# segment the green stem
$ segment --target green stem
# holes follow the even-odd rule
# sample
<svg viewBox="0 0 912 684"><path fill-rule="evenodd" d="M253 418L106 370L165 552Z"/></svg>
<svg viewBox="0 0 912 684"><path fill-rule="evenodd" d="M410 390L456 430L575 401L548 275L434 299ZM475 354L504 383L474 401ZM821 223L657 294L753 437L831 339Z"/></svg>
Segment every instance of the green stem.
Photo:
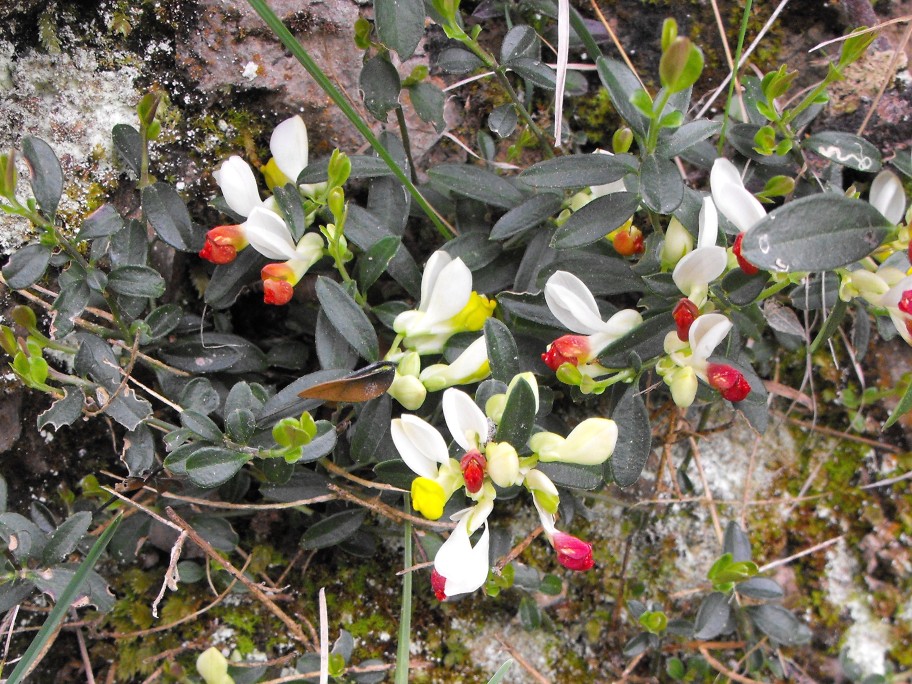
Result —
<svg viewBox="0 0 912 684"><path fill-rule="evenodd" d="M147 126L141 124L140 128L141 142L140 148L141 152L141 159L140 176L137 187L141 190L151 184L149 174L150 161L148 145Z"/></svg>
<svg viewBox="0 0 912 684"><path fill-rule="evenodd" d="M754 303L759 303L789 286L793 283L788 279L786 279L768 287L765 289L755 298Z"/></svg>
<svg viewBox="0 0 912 684"><path fill-rule="evenodd" d="M413 566L412 549L412 524L407 519L404 523L404 567L406 571L403 575L402 600L397 650L395 677L395 684L409 684L410 633L412 610L412 573L409 569ZM410 496L407 492L404 496L404 513L411 514Z"/></svg>
<svg viewBox="0 0 912 684"><path fill-rule="evenodd" d="M442 237L448 240L455 236L456 232L430 204L424 197L408 176L402 170L357 111L349 103L311 57L307 51L282 22L264 0L247 0L251 6L317 83L386 163L395 176L399 179L432 222Z"/></svg>
<svg viewBox="0 0 912 684"><path fill-rule="evenodd" d="M672 93L667 89L663 89L660 94L660 98L658 102L658 106L653 108L653 117L650 121L646 144L648 154L653 154L657 145L660 126L660 122L663 113Z"/></svg>
<svg viewBox="0 0 912 684"><path fill-rule="evenodd" d="M729 118L728 113L730 109L734 93L734 89L741 59L746 32L752 4L752 0L746 0L735 54L732 66L732 77L729 82L729 86L725 108L723 112L723 123L718 144L718 154L722 154Z"/></svg>
<svg viewBox="0 0 912 684"><path fill-rule="evenodd" d="M412 154L409 132L407 127L403 109L401 105L397 105L395 110L397 121L399 127L406 156L409 166L410 174L413 184L418 182L416 169Z"/></svg>
<svg viewBox="0 0 912 684"><path fill-rule="evenodd" d="M831 81L829 73L811 92L807 94L801 102L795 107L781 117L780 124L784 129L801 114L805 110L812 105L815 99L825 92Z"/></svg>

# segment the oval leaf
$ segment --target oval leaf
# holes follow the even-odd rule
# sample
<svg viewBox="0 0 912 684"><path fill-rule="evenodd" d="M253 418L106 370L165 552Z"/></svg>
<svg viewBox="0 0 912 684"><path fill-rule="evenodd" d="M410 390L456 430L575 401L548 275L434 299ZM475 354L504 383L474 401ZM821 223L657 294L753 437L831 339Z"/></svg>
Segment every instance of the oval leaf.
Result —
<svg viewBox="0 0 912 684"><path fill-rule="evenodd" d="M521 378L510 391L500 424L498 426L495 439L499 442L508 442L518 450L522 449L530 437L538 408L534 392L526 380Z"/></svg>
<svg viewBox="0 0 912 684"><path fill-rule="evenodd" d="M880 153L876 147L862 137L848 133L825 131L811 136L802 143L802 148L809 149L822 156L844 166L864 172L875 173L881 169L882 159Z"/></svg>
<svg viewBox="0 0 912 684"><path fill-rule="evenodd" d="M312 550L326 548L336 545L353 535L362 525L366 512L363 510L346 511L332 515L309 527L302 537L301 547L306 550Z"/></svg>
<svg viewBox="0 0 912 684"><path fill-rule="evenodd" d="M670 160L651 155L643 161L640 170L640 192L647 207L660 214L670 214L682 203L684 191L684 182L675 164Z"/></svg>
<svg viewBox="0 0 912 684"><path fill-rule="evenodd" d="M714 638L724 631L728 623L731 612L731 608L728 602L728 596L720 592L713 592L702 601L697 613L694 626L694 638L702 640L709 640Z"/></svg>
<svg viewBox="0 0 912 684"><path fill-rule="evenodd" d="M124 225L123 219L114 207L110 204L104 204L89 215L82 224L76 236L76 240L85 240L108 236L116 233L122 229Z"/></svg>
<svg viewBox="0 0 912 684"><path fill-rule="evenodd" d="M509 209L520 203L523 198L522 194L507 180L489 171L475 166L460 164L442 164L428 170L428 177L437 184L457 194L475 199L493 206Z"/></svg>
<svg viewBox="0 0 912 684"><path fill-rule="evenodd" d="M375 330L364 312L343 287L331 279L321 276L316 282L316 293L324 314L332 325L347 342L364 358L370 361L376 361L379 356L379 346Z"/></svg>
<svg viewBox="0 0 912 684"><path fill-rule="evenodd" d="M520 372L519 355L516 343L508 327L500 321L494 318L488 318L483 326L488 358L490 362L491 374L494 379L507 383Z"/></svg>
<svg viewBox="0 0 912 684"><path fill-rule="evenodd" d="M22 289L30 286L39 280L44 274L49 263L52 252L50 248L41 244L33 243L14 251L2 270L3 276L8 286L13 289Z"/></svg>
<svg viewBox="0 0 912 684"><path fill-rule="evenodd" d="M374 15L376 29L381 42L398 53L400 59L404 61L413 55L418 44L424 34L425 14L423 0L374 0Z"/></svg>
<svg viewBox="0 0 912 684"><path fill-rule="evenodd" d="M32 136L25 136L22 142L22 151L30 169L31 175L31 185L34 196L40 208L48 219L53 220L63 191L63 172L59 161L56 155L49 145L42 139Z"/></svg>
<svg viewBox="0 0 912 684"><path fill-rule="evenodd" d="M619 180L629 173L637 171L636 159L630 155L624 154L615 155L601 154L580 154L551 159L536 163L520 175L523 182L531 187L564 188L579 188L610 183Z"/></svg>
<svg viewBox="0 0 912 684"><path fill-rule="evenodd" d="M144 266L123 266L109 272L107 285L109 289L123 295L139 297L159 297L165 292L165 282L163 277L154 269Z"/></svg>
<svg viewBox="0 0 912 684"><path fill-rule="evenodd" d="M209 489L217 487L231 479L250 458L247 454L220 447L204 447L198 449L186 460L185 467L186 473L190 480L197 486L204 489Z"/></svg>
<svg viewBox="0 0 912 684"><path fill-rule="evenodd" d="M576 212L556 230L550 245L558 250L584 246L595 242L622 225L633 215L639 205L639 198L634 192L617 192L595 199Z"/></svg>
<svg viewBox="0 0 912 684"><path fill-rule="evenodd" d="M397 106L401 85L400 79L397 71L388 59L378 55L368 60L365 64L360 75L360 85L363 95L364 105L373 116L380 121L386 121L388 112Z"/></svg>
<svg viewBox="0 0 912 684"><path fill-rule="evenodd" d="M540 225L560 209L564 200L558 195L550 193L544 193L531 196L520 204L503 215L494 225L490 234L490 240L501 240L521 234Z"/></svg>
<svg viewBox="0 0 912 684"><path fill-rule="evenodd" d="M612 414L612 418L618 425L618 441L608 463L612 478L619 487L627 487L636 483L651 452L651 428L648 412L637 385L633 383L625 392Z"/></svg>
<svg viewBox="0 0 912 684"><path fill-rule="evenodd" d="M203 233L195 229L185 204L174 188L165 183L156 183L142 189L142 209L159 238L169 245L181 251L197 252L203 247L204 239Z"/></svg>

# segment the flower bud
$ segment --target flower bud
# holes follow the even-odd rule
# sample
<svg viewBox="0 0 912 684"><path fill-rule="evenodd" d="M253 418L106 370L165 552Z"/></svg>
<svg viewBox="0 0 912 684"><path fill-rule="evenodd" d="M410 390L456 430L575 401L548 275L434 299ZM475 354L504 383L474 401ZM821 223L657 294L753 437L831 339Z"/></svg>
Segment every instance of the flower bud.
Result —
<svg viewBox="0 0 912 684"><path fill-rule="evenodd" d="M741 372L730 366L723 364L710 364L707 368L707 376L709 385L719 391L724 398L732 402L738 402L744 400L751 391L750 385Z"/></svg>
<svg viewBox="0 0 912 684"><path fill-rule="evenodd" d="M485 447L485 455L487 462L487 474L497 486L506 488L516 484L519 477L519 460L515 448L507 442L491 442Z"/></svg>
<svg viewBox="0 0 912 684"><path fill-rule="evenodd" d="M208 649L198 656L196 663L196 669L206 684L230 684L234 681L228 673L228 661L217 648L213 646Z"/></svg>
<svg viewBox="0 0 912 684"><path fill-rule="evenodd" d="M559 501L559 494L557 489L553 482L543 473L537 469L533 469L527 473L524 480L524 484L532 493L539 507L546 512L553 515L557 512Z"/></svg>
<svg viewBox="0 0 912 684"><path fill-rule="evenodd" d="M334 187L330 192L327 199L327 204L334 218L337 222L341 222L345 208L345 199L344 190L340 187Z"/></svg>
<svg viewBox="0 0 912 684"><path fill-rule="evenodd" d="M611 233L612 243L616 252L622 256L631 256L642 253L644 250L643 232L628 222L628 224Z"/></svg>
<svg viewBox="0 0 912 684"><path fill-rule="evenodd" d="M688 253L692 251L694 243L693 237L689 231L682 225L678 219L673 217L669 223L662 246L660 254L661 268L666 271L672 270L677 263Z"/></svg>
<svg viewBox="0 0 912 684"><path fill-rule="evenodd" d="M609 458L615 447L618 435L617 425L613 420L602 418L590 418L577 425L565 439L553 433L541 432L533 435L529 442L530 447L544 463L556 461L583 465L599 465Z"/></svg>
<svg viewBox="0 0 912 684"><path fill-rule="evenodd" d="M592 545L564 532L557 531L552 537L551 541L561 565L568 569L575 571L585 571L591 569L594 564L592 549Z"/></svg>
<svg viewBox="0 0 912 684"><path fill-rule="evenodd" d="M633 140L633 134L630 128L626 127L622 127L615 131L612 138L612 149L617 154L626 153L631 147Z"/></svg>
<svg viewBox="0 0 912 684"><path fill-rule="evenodd" d="M263 267L261 274L264 290L264 302L273 305L285 305L292 299L294 292L294 286L290 281L295 277L292 269L281 263L271 263Z"/></svg>
<svg viewBox="0 0 912 684"><path fill-rule="evenodd" d="M476 494L481 490L484 479L487 462L484 456L477 450L469 451L461 460L460 465L467 491L472 494Z"/></svg>
<svg viewBox="0 0 912 684"><path fill-rule="evenodd" d="M696 318L700 315L700 311L693 302L686 298L682 298L674 308L672 314L676 324L678 339L687 343L690 328Z"/></svg>
<svg viewBox="0 0 912 684"><path fill-rule="evenodd" d="M665 376L665 382L669 385L673 400L676 405L682 408L687 408L692 404L695 398L698 385L697 377L694 370L689 366L679 368L671 374Z"/></svg>
<svg viewBox="0 0 912 684"><path fill-rule="evenodd" d="M746 275L754 275L758 273L759 269L744 258L741 251L744 233L739 233L736 237L732 246L732 250L736 257L739 265Z"/></svg>
<svg viewBox="0 0 912 684"><path fill-rule="evenodd" d="M387 390L388 394L407 410L414 411L422 406L427 394L427 390L422 382L414 375L406 375L401 373L397 370L392 383Z"/></svg>
<svg viewBox="0 0 912 684"><path fill-rule="evenodd" d="M589 360L591 350L588 337L583 335L565 335L553 342L542 355L543 362L552 370L556 371L566 362L576 367L580 362L584 363Z"/></svg>
<svg viewBox="0 0 912 684"><path fill-rule="evenodd" d="M207 232L204 247L199 253L200 257L213 263L219 265L230 263L236 258L237 252L246 247L248 243L242 227L238 225L225 225L215 227Z"/></svg>

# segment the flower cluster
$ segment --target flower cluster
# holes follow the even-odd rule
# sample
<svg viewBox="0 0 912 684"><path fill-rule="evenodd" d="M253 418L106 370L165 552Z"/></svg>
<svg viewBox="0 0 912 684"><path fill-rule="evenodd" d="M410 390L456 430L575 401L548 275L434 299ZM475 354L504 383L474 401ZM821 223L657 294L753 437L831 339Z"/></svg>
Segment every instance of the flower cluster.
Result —
<svg viewBox="0 0 912 684"><path fill-rule="evenodd" d="M572 570L588 570L593 564L591 546L555 528L555 516L559 502L558 487L536 466L541 462L560 462L592 465L603 463L612 453L617 440L617 427L611 419L589 418L576 427L566 438L551 432L537 432L523 445L497 440L497 426L510 395L522 382L529 387L537 400L538 390L534 375L524 373L514 378L506 393L490 397L483 412L466 393L452 388L445 391L442 400L443 417L456 447L455 457L451 455L444 437L429 422L409 413L393 420L391 428L394 444L407 465L417 475L410 488L415 509L430 520L440 519L450 499L460 491L473 504L451 516L458 524L435 557L432 585L439 599L478 590L487 579L490 566L487 522L499 490L521 485L531 493L546 535L558 555L559 563ZM473 545L470 537L482 528L482 534Z"/></svg>

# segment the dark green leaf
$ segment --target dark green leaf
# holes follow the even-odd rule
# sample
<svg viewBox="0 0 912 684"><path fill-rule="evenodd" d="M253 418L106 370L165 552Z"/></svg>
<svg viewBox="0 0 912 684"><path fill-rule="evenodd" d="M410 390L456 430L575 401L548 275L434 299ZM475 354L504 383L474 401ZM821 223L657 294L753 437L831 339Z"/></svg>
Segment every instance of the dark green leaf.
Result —
<svg viewBox="0 0 912 684"><path fill-rule="evenodd" d="M639 393L638 385L634 383L627 388L612 414L612 418L618 426L618 441L608 463L612 479L620 487L627 487L636 483L651 452L651 428L648 412L642 397Z"/></svg>
<svg viewBox="0 0 912 684"><path fill-rule="evenodd" d="M355 462L361 464L369 464L387 460L395 455L390 432L392 401L387 393L364 404L360 410L351 435L351 444L350 453Z"/></svg>
<svg viewBox="0 0 912 684"><path fill-rule="evenodd" d="M633 192L617 192L597 198L575 213L556 230L550 245L557 249L567 249L585 246L597 241L625 223L634 213L639 205L639 197Z"/></svg>
<svg viewBox="0 0 912 684"><path fill-rule="evenodd" d="M195 486L205 489L216 488L231 479L250 458L249 455L221 447L210 447L206 446L195 450L185 463L186 474Z"/></svg>
<svg viewBox="0 0 912 684"><path fill-rule="evenodd" d="M362 290L366 292L386 270L390 261L392 260L400 246L401 242L397 236L386 236L375 243L359 257L355 273L357 279Z"/></svg>
<svg viewBox="0 0 912 684"><path fill-rule="evenodd" d="M79 346L74 359L74 369L80 376L86 376L112 390L120 384L121 376L118 370L119 365L109 344L101 338L93 334L82 332L76 334Z"/></svg>
<svg viewBox="0 0 912 684"><path fill-rule="evenodd" d="M159 238L167 244L180 251L197 252L203 247L205 235L193 225L185 204L174 188L165 183L156 183L142 189L142 205L143 211Z"/></svg>
<svg viewBox="0 0 912 684"><path fill-rule="evenodd" d="M515 107L511 102L492 109L487 121L489 129L500 138L505 138L511 135L514 131L518 122L518 115Z"/></svg>
<svg viewBox="0 0 912 684"><path fill-rule="evenodd" d="M621 179L629 173L637 171L637 159L627 154L612 155L604 154L579 154L549 159L535 164L519 175L521 180L531 187L554 188L580 188L607 184Z"/></svg>
<svg viewBox="0 0 912 684"><path fill-rule="evenodd" d="M622 652L625 657L632 658L646 651L650 646L650 637L653 636L645 632L642 632L629 640L624 646Z"/></svg>
<svg viewBox="0 0 912 684"><path fill-rule="evenodd" d="M149 329L148 334L150 340L157 340L172 332L180 322L183 313L181 308L175 304L165 304L152 310L144 320Z"/></svg>
<svg viewBox="0 0 912 684"><path fill-rule="evenodd" d="M132 172L136 178L139 178L141 171L141 161L142 143L141 136L138 130L131 126L126 124L118 124L113 127L112 133L114 148L118 155Z"/></svg>
<svg viewBox="0 0 912 684"><path fill-rule="evenodd" d="M570 463L552 462L546 463L542 462L537 466L556 486L579 490L593 490L602 486L605 481L603 477L602 470L599 466L588 466Z"/></svg>
<svg viewBox="0 0 912 684"><path fill-rule="evenodd" d="M74 514L69 517L54 530L49 537L47 545L43 549L41 561L45 566L60 562L73 552L86 533L92 521L92 514L86 510Z"/></svg>
<svg viewBox="0 0 912 684"><path fill-rule="evenodd" d="M731 554L733 562L737 562L750 561L752 557L751 545L749 540L737 522L731 520L726 527L724 535L723 552Z"/></svg>
<svg viewBox="0 0 912 684"><path fill-rule="evenodd" d="M646 206L660 214L670 214L682 203L684 191L684 182L675 164L668 159L664 159L654 155L649 155L643 162L640 168L640 193Z"/></svg>
<svg viewBox="0 0 912 684"><path fill-rule="evenodd" d="M342 286L326 277L317 278L316 294L324 313L332 325L347 342L364 358L369 361L376 361L379 357L379 346L375 330L364 312Z"/></svg>
<svg viewBox="0 0 912 684"><path fill-rule="evenodd" d="M628 353L634 349L641 359L651 359L664 353L664 338L668 332L675 329L674 321L670 314L661 314L645 320L635 329L605 347L599 354L599 363L607 367L618 368L625 368L628 362Z"/></svg>
<svg viewBox="0 0 912 684"><path fill-rule="evenodd" d="M554 69L543 62L537 59L526 57L518 57L506 65L517 74L534 85L547 90L554 90L556 86L556 77Z"/></svg>
<svg viewBox="0 0 912 684"><path fill-rule="evenodd" d="M360 74L360 88L363 93L363 100L366 108L378 121L386 121L388 112L398 106L398 100L401 87L400 79L396 69L387 58L379 55L367 60Z"/></svg>
<svg viewBox="0 0 912 684"><path fill-rule="evenodd" d="M891 162L894 166L897 169L908 177L912 178L912 152L906 150L897 152Z"/></svg>
<svg viewBox="0 0 912 684"><path fill-rule="evenodd" d="M625 64L619 61L599 56L596 61L599 76L616 110L627 123L634 132L641 136L646 136L648 123L645 117L631 104L630 99L633 94L642 87L636 77Z"/></svg>
<svg viewBox="0 0 912 684"><path fill-rule="evenodd" d="M479 276L483 273L483 269L493 263L501 254L502 248L499 243L490 241L487 235L479 231L473 231L462 234L447 243L441 248L453 257L459 257L473 273L482 272L476 275L475 288L480 291L484 291L478 284Z"/></svg>
<svg viewBox="0 0 912 684"><path fill-rule="evenodd" d="M655 152L663 158L670 159L684 152L700 142L714 135L721 130L722 122L701 119L694 121L687 122L668 137L659 142Z"/></svg>
<svg viewBox="0 0 912 684"><path fill-rule="evenodd" d="M762 272L754 275L749 275L739 268L731 271L723 277L721 284L723 290L730 301L739 306L746 306L754 301L764 289L769 277Z"/></svg>
<svg viewBox="0 0 912 684"><path fill-rule="evenodd" d="M316 421L317 430L317 434L309 443L304 446L301 457L296 463L306 463L311 462L323 457L332 452L335 447L337 440L337 433L334 425L328 421L322 420Z"/></svg>
<svg viewBox="0 0 912 684"><path fill-rule="evenodd" d="M758 606L750 606L745 609L751 620L758 629L774 641L786 646L800 645L807 642L811 637L810 630L789 611L778 605L765 604Z"/></svg>
<svg viewBox="0 0 912 684"><path fill-rule="evenodd" d="M113 205L109 204L104 204L93 212L85 219L75 237L76 240L86 240L113 235L122 229L124 225L123 219Z"/></svg>
<svg viewBox="0 0 912 684"><path fill-rule="evenodd" d="M398 53L400 60L405 61L411 57L424 34L425 12L422 0L375 0L374 5L375 26L380 40L384 45Z"/></svg>
<svg viewBox="0 0 912 684"><path fill-rule="evenodd" d="M14 607L21 603L35 592L35 587L30 581L17 579L0 585L0 613L4 613Z"/></svg>
<svg viewBox="0 0 912 684"><path fill-rule="evenodd" d="M256 421L254 411L247 409L239 408L233 410L227 414L225 421L226 430L231 439L241 444L246 444L254 434L256 427ZM280 462L280 459L270 459L270 461Z"/></svg>
<svg viewBox="0 0 912 684"><path fill-rule="evenodd" d="M506 404L500 424L498 425L495 439L499 442L507 442L519 450L523 448L531 435L538 407L534 392L529 384L524 378L520 378L509 392Z"/></svg>
<svg viewBox="0 0 912 684"><path fill-rule="evenodd" d="M308 226L301 195L297 186L291 182L283 187L278 186L273 189L273 195L278 205L281 214L290 230L293 240L297 243L304 234Z"/></svg>
<svg viewBox="0 0 912 684"><path fill-rule="evenodd" d="M194 377L184 386L179 395L178 402L185 410L190 410L198 414L207 415L218 409L221 403L218 393L206 377Z"/></svg>
<svg viewBox="0 0 912 684"><path fill-rule="evenodd" d="M518 24L511 29L504 38L501 46L500 59L501 63L506 64L520 57L537 58L540 54L540 40L532 27L524 24Z"/></svg>
<svg viewBox="0 0 912 684"><path fill-rule="evenodd" d="M31 185L34 196L41 210L48 219L53 221L63 190L63 173L58 159L51 147L42 139L32 136L25 136L22 141L22 151L31 173Z"/></svg>
<svg viewBox="0 0 912 684"><path fill-rule="evenodd" d="M312 550L326 548L336 545L353 535L362 525L366 513L364 509L341 512L327 517L308 528L301 539L301 547L306 550Z"/></svg>
<svg viewBox="0 0 912 684"><path fill-rule="evenodd" d="M808 149L830 160L847 167L864 172L875 173L880 170L882 163L881 155L877 148L865 139L855 134L832 131L824 131L813 135L802 142L802 148Z"/></svg>
<svg viewBox="0 0 912 684"><path fill-rule="evenodd" d="M560 209L563 203L563 199L559 195L550 193L544 193L531 196L520 204L503 215L494 225L490 234L490 240L504 240L537 227Z"/></svg>
<svg viewBox="0 0 912 684"><path fill-rule="evenodd" d="M813 354L820 346L834 335L845 318L848 309L848 305L843 299L838 299L834 307L830 312L821 328L808 349L809 353Z"/></svg>
<svg viewBox="0 0 912 684"><path fill-rule="evenodd" d="M851 264L867 256L879 246L891 226L881 213L868 202L835 194L817 194L790 202L776 209L745 233L742 244L742 254L748 261L762 269L779 272L812 271L830 270Z"/></svg>
<svg viewBox="0 0 912 684"><path fill-rule="evenodd" d="M596 297L632 292L641 292L647 287L642 278L633 271L629 263L624 259L588 251L563 251L540 272L539 281L543 283L552 274L558 270L568 271L579 277Z"/></svg>
<svg viewBox="0 0 912 684"><path fill-rule="evenodd" d="M124 449L121 459L127 467L129 475L133 477L138 477L153 467L155 460L155 447L154 438L150 428L144 424L140 424L133 430L126 433L124 437Z"/></svg>
<svg viewBox="0 0 912 684"><path fill-rule="evenodd" d="M774 580L763 577L754 577L746 581L736 584L736 592L746 597L762 600L772 600L782 598L784 593L781 587Z"/></svg>
<svg viewBox="0 0 912 684"><path fill-rule="evenodd" d="M113 268L130 265L146 265L149 245L148 244L147 231L143 224L135 220L128 220L125 224L124 228L113 236L110 242L109 255Z"/></svg>
<svg viewBox="0 0 912 684"><path fill-rule="evenodd" d="M897 420L910 410L912 407L912 382L910 382L899 401L884 424L883 429L885 430L895 424Z"/></svg>
<svg viewBox="0 0 912 684"><path fill-rule="evenodd" d="M143 421L151 415L152 411L151 403L144 399L140 399L132 389L124 388L115 396L105 408L104 413L129 430L134 430Z"/></svg>
<svg viewBox="0 0 912 684"><path fill-rule="evenodd" d="M350 179L369 178L391 176L392 172L386 162L377 157L366 155L347 155L351 165ZM328 180L328 169L329 157L323 157L312 162L302 171L297 180L298 184L308 184L324 182Z"/></svg>
<svg viewBox="0 0 912 684"><path fill-rule="evenodd" d="M320 367L326 369L344 369L351 370L356 366L359 356L358 352L339 334L329 321L325 312L321 310L318 314L314 332L314 344Z"/></svg>
<svg viewBox="0 0 912 684"><path fill-rule="evenodd" d="M223 371L233 373L259 372L265 369L265 355L255 346L244 338L236 335L224 333L207 332L190 336L179 340L160 352L160 356L163 361L180 369L195 373L211 373Z"/></svg>
<svg viewBox="0 0 912 684"><path fill-rule="evenodd" d="M257 279L263 266L266 262L265 258L254 249L243 249L233 262L215 267L204 294L204 299L207 304L217 309L225 309L230 307L238 297L242 289L248 286L251 280Z"/></svg>
<svg viewBox="0 0 912 684"><path fill-rule="evenodd" d="M220 442L224 439L221 431L215 423L205 415L192 410L184 410L180 415L181 426L189 430L198 436L211 442Z"/></svg>
<svg viewBox="0 0 912 684"><path fill-rule="evenodd" d="M165 281L157 271L147 266L124 266L112 270L108 276L108 287L113 291L119 294L137 297L159 297L165 292Z"/></svg>
<svg viewBox="0 0 912 684"><path fill-rule="evenodd" d="M461 164L442 164L428 170L428 176L435 183L457 194L475 199L490 205L507 209L514 207L522 201L523 196L510 182L495 174L479 167Z"/></svg>
<svg viewBox="0 0 912 684"><path fill-rule="evenodd" d="M515 375L521 372L519 361L519 355L516 343L508 327L495 318L488 318L484 325L484 333L492 377L505 383L509 383Z"/></svg>
<svg viewBox="0 0 912 684"><path fill-rule="evenodd" d="M41 430L50 424L56 432L61 427L71 425L82 416L82 410L85 400L83 390L77 387L66 387L64 398L57 400L45 411L38 416L38 429Z"/></svg>
<svg viewBox="0 0 912 684"><path fill-rule="evenodd" d="M477 56L467 50L457 47L448 47L441 51L437 58L436 66L446 73L459 75L468 73L484 65Z"/></svg>
<svg viewBox="0 0 912 684"><path fill-rule="evenodd" d="M214 516L196 516L189 521L194 530L206 541L219 551L230 552L235 550L239 541L239 537L228 521L224 517Z"/></svg>
<svg viewBox="0 0 912 684"><path fill-rule="evenodd" d="M702 640L710 640L722 634L728 624L731 613L731 609L727 595L720 592L712 592L701 603L695 619L694 630L694 638Z"/></svg>
<svg viewBox="0 0 912 684"><path fill-rule="evenodd" d="M91 292L88 285L83 279L72 283L62 288L52 307L54 312L53 327L55 337L61 337L72 331L75 325L75 318L79 316L88 304L91 296Z"/></svg>
<svg viewBox="0 0 912 684"><path fill-rule="evenodd" d="M422 120L433 125L438 133L443 131L446 127L446 122L444 116L445 95L441 89L433 83L421 82L409 87L410 100L415 111Z"/></svg>
<svg viewBox="0 0 912 684"><path fill-rule="evenodd" d="M8 286L12 289L23 289L30 286L39 280L44 274L49 263L52 252L51 248L41 244L33 243L19 249L12 253L8 261L2 270L3 276Z"/></svg>
<svg viewBox="0 0 912 684"><path fill-rule="evenodd" d="M552 328L561 329L561 324L553 315L545 302L543 293L531 294L508 292L503 292L496 296L498 303L511 318L511 323L513 318L519 318Z"/></svg>

